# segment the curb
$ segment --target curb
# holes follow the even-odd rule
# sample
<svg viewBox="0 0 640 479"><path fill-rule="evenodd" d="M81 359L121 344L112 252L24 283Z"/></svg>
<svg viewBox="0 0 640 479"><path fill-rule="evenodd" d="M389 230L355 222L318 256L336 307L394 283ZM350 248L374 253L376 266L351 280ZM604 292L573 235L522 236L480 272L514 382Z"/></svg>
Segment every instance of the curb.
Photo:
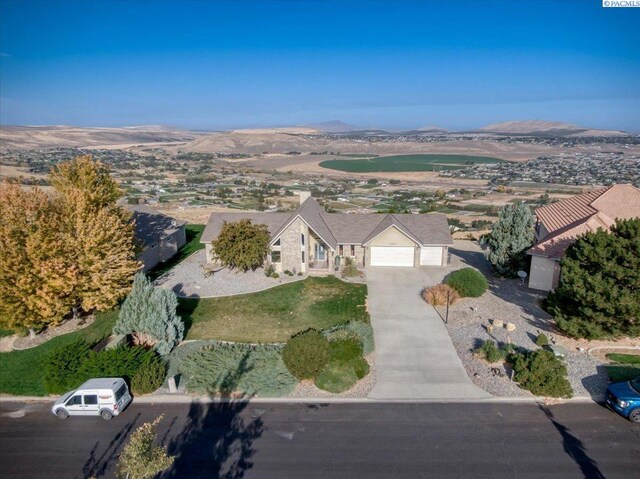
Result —
<svg viewBox="0 0 640 479"><path fill-rule="evenodd" d="M501 397L493 397L484 399L472 398L454 398L450 399L434 398L401 399L345 398L327 398L315 397L293 398L242 398L238 399L164 394L165 395L148 395L134 398L133 402L139 404L194 404L239 403L237 402L260 404L423 404L445 404L449 403L456 404L471 403L504 404L512 403L519 404L535 404L552 402L556 404L579 403L601 403L587 396L580 396L569 399L558 399L542 397L521 397L517 398ZM0 395L0 403L21 402L53 402L57 397L27 396L20 396Z"/></svg>

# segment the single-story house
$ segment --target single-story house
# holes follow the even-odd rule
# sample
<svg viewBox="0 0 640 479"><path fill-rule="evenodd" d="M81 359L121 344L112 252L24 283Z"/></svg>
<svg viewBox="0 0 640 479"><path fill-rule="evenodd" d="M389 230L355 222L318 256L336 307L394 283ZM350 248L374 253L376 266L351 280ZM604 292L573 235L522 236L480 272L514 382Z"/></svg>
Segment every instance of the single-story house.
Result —
<svg viewBox="0 0 640 479"><path fill-rule="evenodd" d="M439 214L359 214L327 213L307 191L300 194L301 205L291 213L274 212L250 213L212 213L200 241L205 244L207 261L215 262L211 244L221 230L224 223L248 219L253 223L266 225L271 236L270 249L267 261L279 272L288 270L292 272L330 271L346 257L352 258L358 266L397 266L401 267L442 266L447 264L449 246L453 244L446 216Z"/></svg>
<svg viewBox="0 0 640 479"><path fill-rule="evenodd" d="M553 290L558 284L561 272L560 262L567 248L574 243L578 236L587 232L594 232L601 228L608 231L617 219L626 219L640 217L640 190L629 184L617 184L579 195L554 203L537 208L535 212L537 218L536 229L536 244L527 252L532 258L528 284L530 288L546 291Z"/></svg>
<svg viewBox="0 0 640 479"><path fill-rule="evenodd" d="M175 255L186 242L185 221L179 221L169 216L165 215L146 205L135 205L127 208L133 213L132 219L135 224L135 234L140 250L137 259L143 263L143 271L146 272L152 269L157 265L168 260Z"/></svg>

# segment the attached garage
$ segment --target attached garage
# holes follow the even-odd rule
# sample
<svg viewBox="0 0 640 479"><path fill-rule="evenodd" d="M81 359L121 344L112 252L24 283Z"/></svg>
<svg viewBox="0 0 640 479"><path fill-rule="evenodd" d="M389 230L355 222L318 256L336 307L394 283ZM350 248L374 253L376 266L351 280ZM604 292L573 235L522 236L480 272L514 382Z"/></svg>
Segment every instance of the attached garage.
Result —
<svg viewBox="0 0 640 479"><path fill-rule="evenodd" d="M442 266L443 256L443 248L440 246L422 246L420 253L420 265L427 266Z"/></svg>
<svg viewBox="0 0 640 479"><path fill-rule="evenodd" d="M371 258L370 262L371 266L389 266L412 267L414 266L414 247L384 246L371 246Z"/></svg>

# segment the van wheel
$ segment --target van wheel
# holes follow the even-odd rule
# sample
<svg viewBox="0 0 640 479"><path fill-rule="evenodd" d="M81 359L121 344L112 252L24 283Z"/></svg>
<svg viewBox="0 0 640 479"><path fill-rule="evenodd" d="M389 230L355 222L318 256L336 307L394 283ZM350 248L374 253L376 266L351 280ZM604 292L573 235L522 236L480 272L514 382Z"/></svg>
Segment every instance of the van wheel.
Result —
<svg viewBox="0 0 640 479"><path fill-rule="evenodd" d="M640 423L640 408L635 408L637 409L632 410L629 415L628 417L630 421L636 423Z"/></svg>
<svg viewBox="0 0 640 479"><path fill-rule="evenodd" d="M68 418L69 415L67 411L63 409L58 409L60 410L57 410L56 414L58 418L63 420Z"/></svg>
<svg viewBox="0 0 640 479"><path fill-rule="evenodd" d="M113 414L108 410L102 410L100 414L103 419L106 420L111 420L113 416Z"/></svg>

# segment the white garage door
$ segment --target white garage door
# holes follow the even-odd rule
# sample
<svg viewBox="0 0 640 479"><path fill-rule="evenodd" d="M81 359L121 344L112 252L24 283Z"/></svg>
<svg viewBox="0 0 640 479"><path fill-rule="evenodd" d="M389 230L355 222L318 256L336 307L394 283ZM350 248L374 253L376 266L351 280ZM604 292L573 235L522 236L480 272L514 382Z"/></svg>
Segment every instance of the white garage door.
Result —
<svg viewBox="0 0 640 479"><path fill-rule="evenodd" d="M414 266L414 247L371 247L371 266L406 266L410 267Z"/></svg>
<svg viewBox="0 0 640 479"><path fill-rule="evenodd" d="M442 247L422 247L420 257L420 265L431 265L442 266L442 253L443 255Z"/></svg>

